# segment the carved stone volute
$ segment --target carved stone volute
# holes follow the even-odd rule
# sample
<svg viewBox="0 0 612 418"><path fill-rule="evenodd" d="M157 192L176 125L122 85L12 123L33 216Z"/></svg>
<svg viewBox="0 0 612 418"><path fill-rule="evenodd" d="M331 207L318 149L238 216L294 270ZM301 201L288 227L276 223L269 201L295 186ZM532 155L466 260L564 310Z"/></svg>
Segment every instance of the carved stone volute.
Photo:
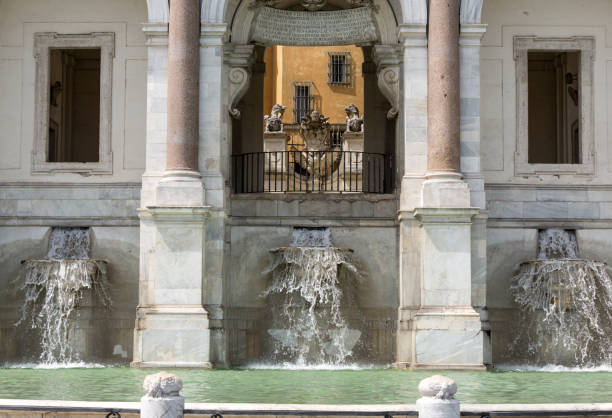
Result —
<svg viewBox="0 0 612 418"><path fill-rule="evenodd" d="M377 66L378 86L380 90L391 105L391 109L387 113L387 119L394 119L397 115L399 111L399 83L401 55L400 50L397 46L385 45L376 45L373 50L373 59Z"/></svg>
<svg viewBox="0 0 612 418"><path fill-rule="evenodd" d="M228 74L229 84L229 101L228 110L232 117L239 119L241 115L237 105L248 89L250 84L251 74L251 69L254 59L253 55L254 45L229 45L225 53L225 62L231 67Z"/></svg>

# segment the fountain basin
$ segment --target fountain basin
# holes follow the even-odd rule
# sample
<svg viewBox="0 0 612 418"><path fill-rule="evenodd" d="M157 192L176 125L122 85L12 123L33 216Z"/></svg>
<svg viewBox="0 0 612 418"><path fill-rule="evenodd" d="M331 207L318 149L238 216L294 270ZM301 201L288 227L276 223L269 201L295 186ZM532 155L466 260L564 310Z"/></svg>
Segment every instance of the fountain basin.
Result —
<svg viewBox="0 0 612 418"><path fill-rule="evenodd" d="M415 371L391 369L351 370L220 370L176 369L168 371L179 376L184 382L182 394L187 402L279 404L370 405L413 404L420 396L417 389L419 381L436 373L429 371ZM599 403L612 402L612 393L609 389L611 372L567 372L515 371L488 372L444 371L444 375L450 377L457 383L458 391L455 397L464 404L553 403ZM107 367L83 369L0 369L0 399L41 399L125 402L138 402L143 393L141 384L146 376L158 371L151 369L137 369L126 367ZM266 408L264 404L254 408Z"/></svg>

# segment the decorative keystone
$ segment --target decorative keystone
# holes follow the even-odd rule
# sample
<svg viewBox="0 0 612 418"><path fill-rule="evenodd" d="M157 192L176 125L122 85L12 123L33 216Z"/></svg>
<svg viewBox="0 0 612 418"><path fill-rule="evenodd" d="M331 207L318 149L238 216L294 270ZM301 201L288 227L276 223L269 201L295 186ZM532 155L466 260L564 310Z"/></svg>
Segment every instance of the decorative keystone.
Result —
<svg viewBox="0 0 612 418"><path fill-rule="evenodd" d="M154 398L158 398L179 396L179 391L183 388L182 380L177 376L163 371L159 373L146 376L142 387L147 391L147 396Z"/></svg>
<svg viewBox="0 0 612 418"><path fill-rule="evenodd" d="M429 397L437 399L448 400L454 399L453 396L457 390L457 386L453 379L439 375L435 375L424 379L419 384L418 389L420 394L424 397Z"/></svg>

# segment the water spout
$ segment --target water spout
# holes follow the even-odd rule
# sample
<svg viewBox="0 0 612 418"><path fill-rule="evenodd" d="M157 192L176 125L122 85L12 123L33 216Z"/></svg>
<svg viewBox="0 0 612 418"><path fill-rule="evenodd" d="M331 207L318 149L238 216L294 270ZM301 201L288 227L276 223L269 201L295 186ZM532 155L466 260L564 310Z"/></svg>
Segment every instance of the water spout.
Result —
<svg viewBox="0 0 612 418"><path fill-rule="evenodd" d="M87 291L91 291L103 306L110 306L110 300L106 278L106 261L88 259L90 243L89 230L80 228L54 228L51 234L48 254L45 259L23 261L23 281L20 288L26 295L21 311L21 316L16 325L28 326L39 331L41 335L41 361L46 364L65 363L75 360L71 340L71 335L79 306L83 301Z"/></svg>
<svg viewBox="0 0 612 418"><path fill-rule="evenodd" d="M522 352L523 360L540 364L566 364L584 366L594 366L612 363L612 284L604 263L578 258L577 243L573 231L557 230L545 230L540 233L538 259L522 263L518 275L514 277L511 289L514 299L521 309L519 328L520 332L510 348L512 352Z"/></svg>
<svg viewBox="0 0 612 418"><path fill-rule="evenodd" d="M332 247L330 229L315 229L295 228L291 246L272 250L273 262L269 270L272 274L271 280L263 295L267 297L272 310L272 328L267 331L273 340L272 360L276 362L288 361L301 366L326 364L341 365L351 357L353 348L359 339L361 332L350 328L345 313L347 306L353 304L349 289L355 287L355 281L361 276L351 260L351 250Z"/></svg>

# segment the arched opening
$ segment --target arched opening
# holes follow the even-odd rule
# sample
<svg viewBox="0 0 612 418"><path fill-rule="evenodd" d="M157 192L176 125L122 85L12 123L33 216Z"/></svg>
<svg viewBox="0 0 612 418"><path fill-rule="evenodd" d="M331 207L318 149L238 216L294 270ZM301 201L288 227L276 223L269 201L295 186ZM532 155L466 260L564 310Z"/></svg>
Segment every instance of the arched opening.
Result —
<svg viewBox="0 0 612 418"><path fill-rule="evenodd" d="M239 8L235 15L231 41L245 41L254 46L245 66L249 73L242 97L235 99L231 112L240 116L232 119L232 184L235 193L288 192L342 192L391 193L394 188L393 169L396 144L396 109L387 92L380 90L381 60L375 50L383 38L391 42L388 28L381 28L379 15L392 12L386 8L384 13L377 4L366 2L370 7L347 8L347 2L327 2L320 12L304 11L303 5L288 1L284 8L261 7L254 11L252 7ZM282 27L278 19L294 19L295 31ZM309 31L319 30L323 25L327 25L320 38L311 37ZM284 16L284 11L299 13ZM250 30L244 29L248 22ZM393 81L398 86L397 77Z"/></svg>

